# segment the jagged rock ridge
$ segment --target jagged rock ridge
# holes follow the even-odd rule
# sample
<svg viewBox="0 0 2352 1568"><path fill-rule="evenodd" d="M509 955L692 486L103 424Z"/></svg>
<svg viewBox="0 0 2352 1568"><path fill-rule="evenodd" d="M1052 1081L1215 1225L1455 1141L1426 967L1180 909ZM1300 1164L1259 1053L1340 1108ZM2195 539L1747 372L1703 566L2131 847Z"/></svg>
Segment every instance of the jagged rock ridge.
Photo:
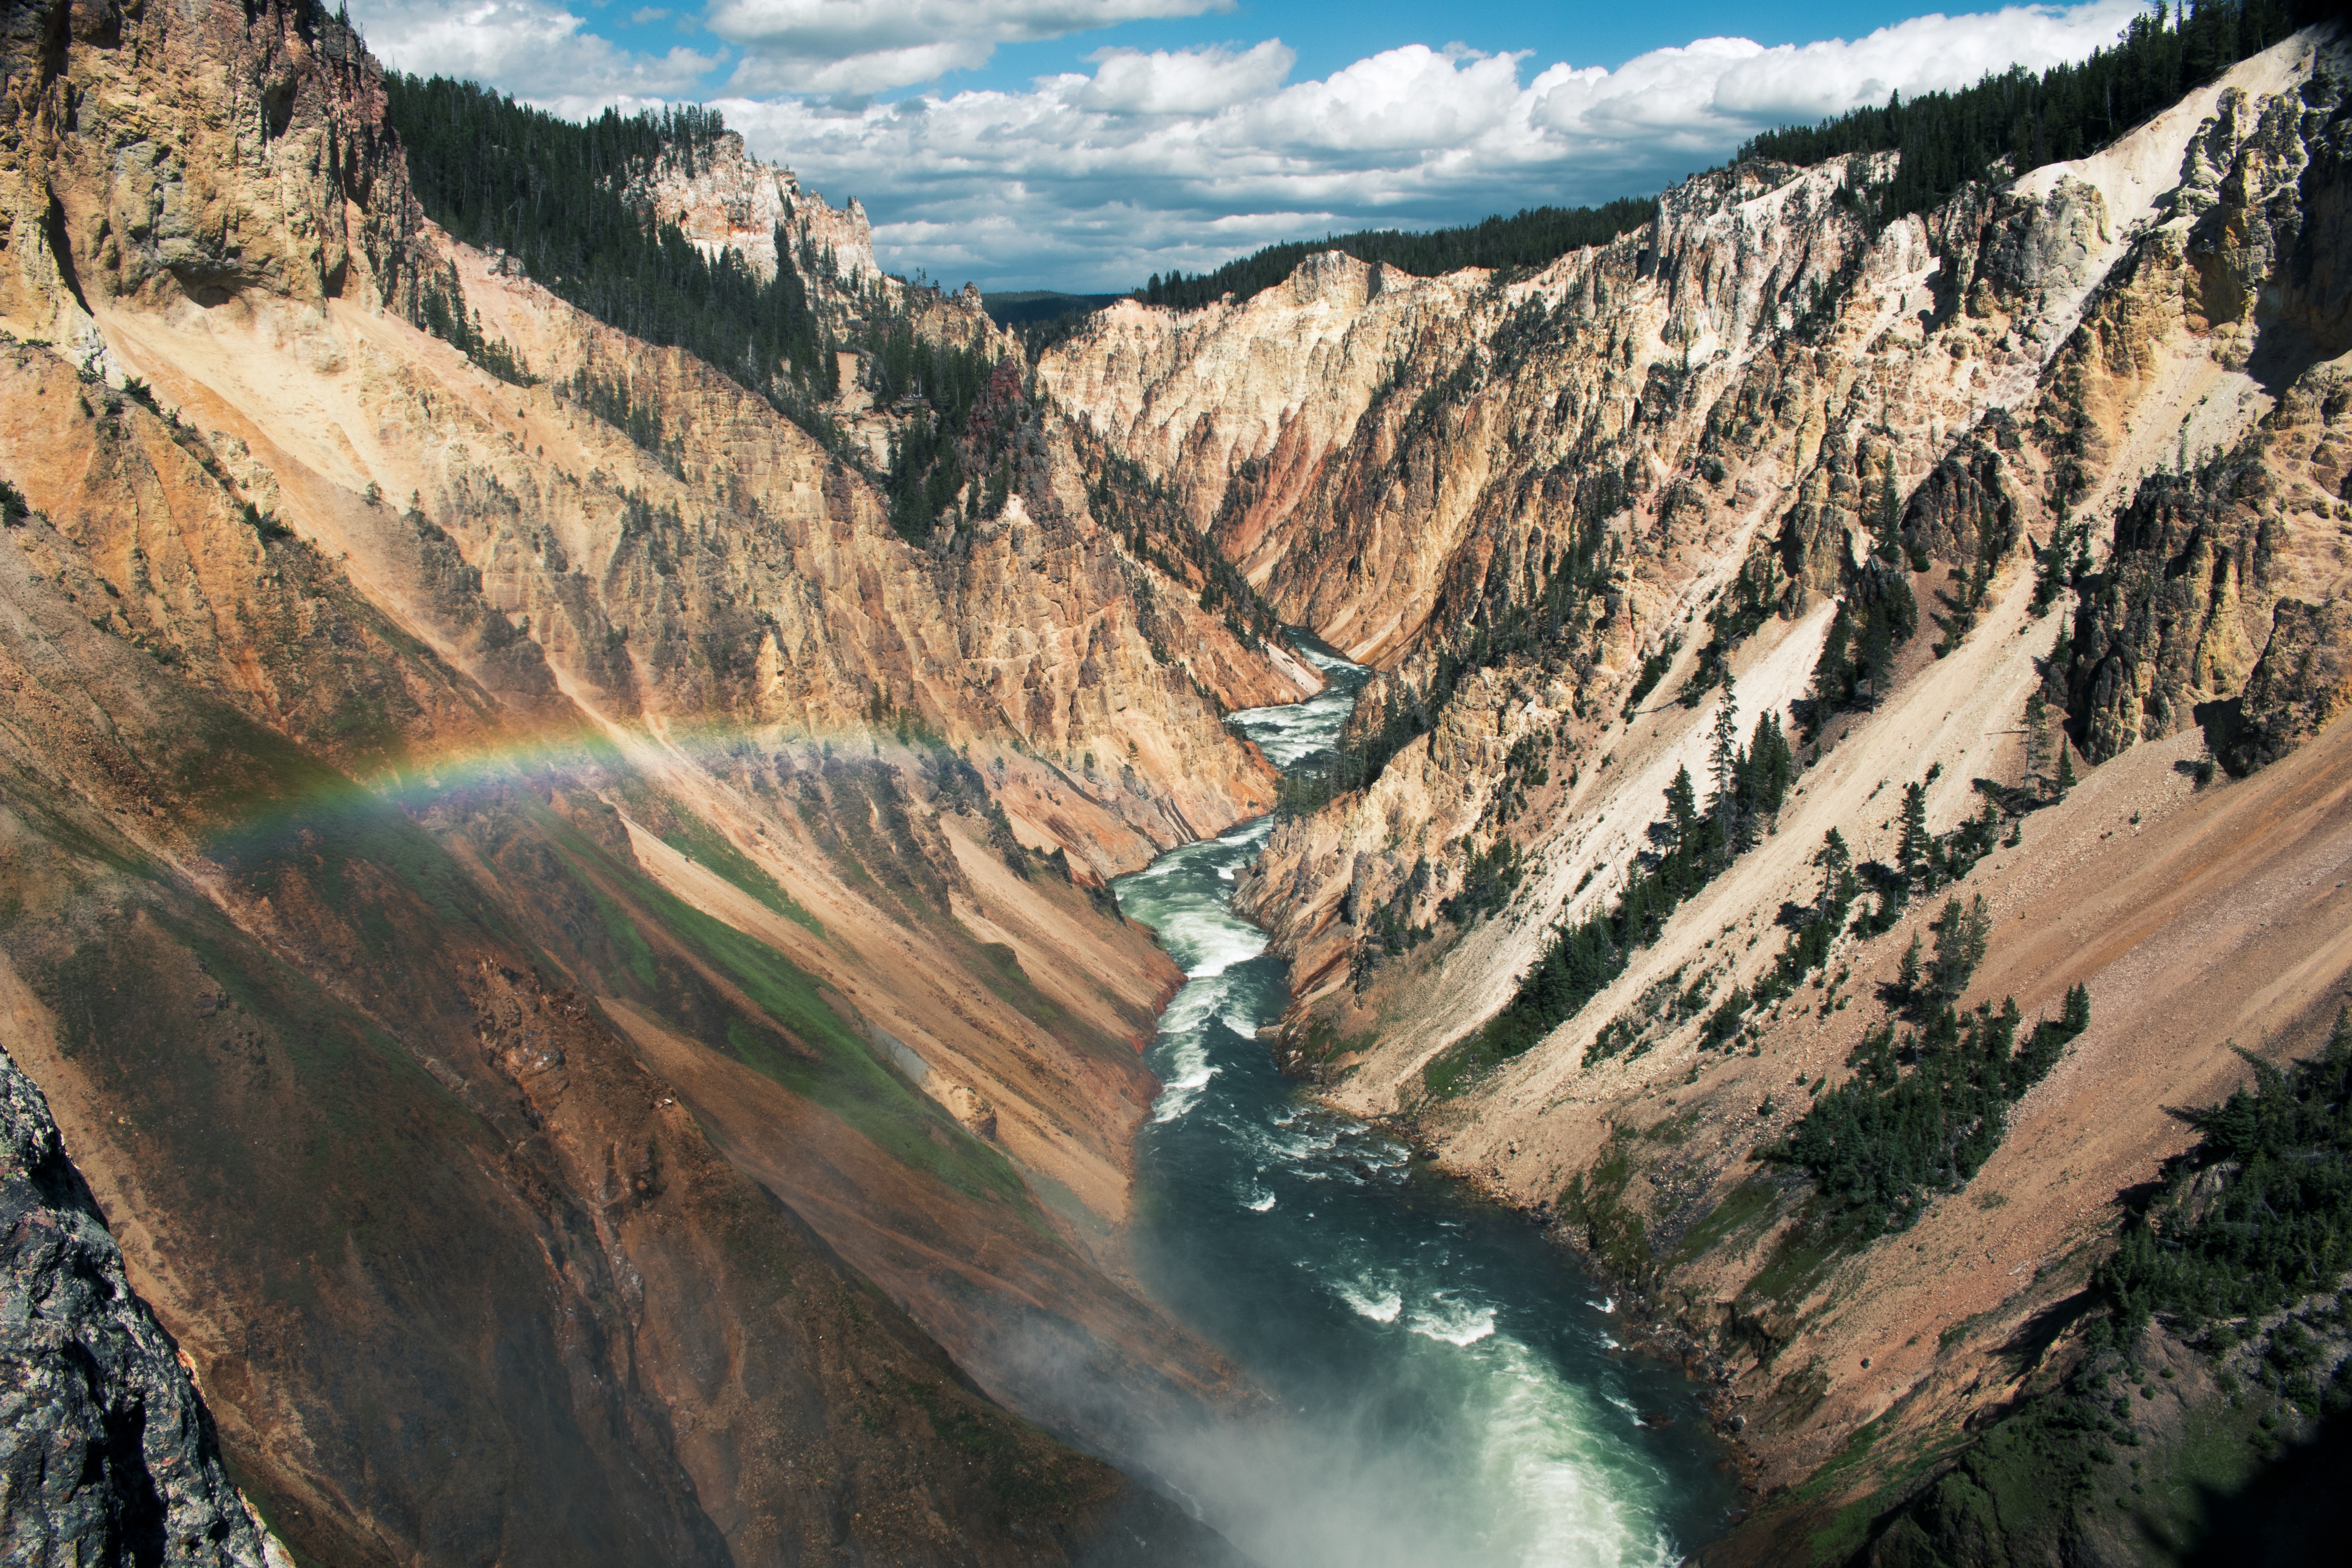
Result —
<svg viewBox="0 0 2352 1568"><path fill-rule="evenodd" d="M0 1268L0 1561L29 1567L126 1561L264 1568L265 1538L226 1474L204 1405L168 1337L128 1284L120 1252L67 1154L38 1089L5 1056L0 1056L0 1229L7 1254Z"/></svg>

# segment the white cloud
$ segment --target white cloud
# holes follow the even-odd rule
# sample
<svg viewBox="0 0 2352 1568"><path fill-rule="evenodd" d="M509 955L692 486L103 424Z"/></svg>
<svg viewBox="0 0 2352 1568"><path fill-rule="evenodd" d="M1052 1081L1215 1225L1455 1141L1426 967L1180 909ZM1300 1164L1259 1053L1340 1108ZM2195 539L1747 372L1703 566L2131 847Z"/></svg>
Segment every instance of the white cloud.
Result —
<svg viewBox="0 0 2352 1568"><path fill-rule="evenodd" d="M1641 56L1613 71L1559 64L1528 75L1524 57L1409 47L1366 58L1323 79L1285 85L1293 53L1273 39L1249 50L1101 51L1094 73L1039 78L1026 92L968 91L845 111L806 99L722 99L719 106L761 153L785 162L836 202L856 193L877 219L877 248L887 266L992 286L1122 287L1171 265L1196 271L1269 241L1359 227L1459 222L1540 203L1577 204L1652 190L1727 157L1755 131L1972 80L2016 62L2036 70L2112 42L2141 0L2093 0L2072 8L2017 7L1976 16L1917 17L1857 39L1769 49L1745 39L1714 38Z"/></svg>
<svg viewBox="0 0 2352 1568"><path fill-rule="evenodd" d="M1726 158L1755 131L1975 79L2015 63L2035 70L2111 43L2143 0L2100 0L1909 19L1857 39L1767 48L1743 38L1709 38L1640 56L1614 70L1417 45L1367 57L1319 80L1288 82L1296 54L1277 38L1248 47L1097 51L1085 71L1039 78L1023 91L970 90L850 108L844 100L982 61L997 43L1228 7L1220 0L712 0L706 25L743 52L720 108L759 153L790 164L836 204L856 193L876 217L877 249L887 267L1000 287L1118 288L1174 265L1194 272L1267 242L1368 226L1430 226L1547 203L1572 205L1648 192ZM572 116L693 96L728 54L636 54L584 32L582 18L550 0L476 0L447 10L421 0L356 0L371 46L399 68L473 76Z"/></svg>
<svg viewBox="0 0 2352 1568"><path fill-rule="evenodd" d="M861 94L934 80L950 70L981 67L1001 43L1038 41L1134 21L1194 16L1230 9L1234 0L713 0L706 18L710 30L745 51L729 84L732 91Z"/></svg>
<svg viewBox="0 0 2352 1568"><path fill-rule="evenodd" d="M557 94L688 96L729 57L675 47L659 56L630 50L585 31L583 18L548 0L475 0L453 5L428 0L353 0L352 15L377 58L401 70L475 79L534 100Z"/></svg>
<svg viewBox="0 0 2352 1568"><path fill-rule="evenodd" d="M1108 48L1091 57L1097 68L1093 78L1061 79L1087 83L1075 100L1085 109L1117 114L1206 114L1270 93L1285 80L1296 58L1294 50L1274 38L1239 54L1224 49L1146 53Z"/></svg>

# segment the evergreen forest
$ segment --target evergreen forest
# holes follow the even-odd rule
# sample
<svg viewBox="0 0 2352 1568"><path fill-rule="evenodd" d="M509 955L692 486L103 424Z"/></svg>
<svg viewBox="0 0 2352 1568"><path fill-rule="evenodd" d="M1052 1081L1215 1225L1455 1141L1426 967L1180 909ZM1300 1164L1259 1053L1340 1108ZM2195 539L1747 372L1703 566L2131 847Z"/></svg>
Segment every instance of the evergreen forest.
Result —
<svg viewBox="0 0 2352 1568"><path fill-rule="evenodd" d="M649 343L684 349L793 413L804 408L811 387L822 390L828 358L800 275L787 267L764 281L733 251L708 258L672 225L655 226L628 194L630 184L671 159L691 167L709 155L725 127L718 111L690 105L627 116L609 108L593 121L576 124L470 82L386 73L387 118L406 152L412 184L426 215L460 242L513 257L530 278L594 318Z"/></svg>
<svg viewBox="0 0 2352 1568"><path fill-rule="evenodd" d="M1144 303L1190 310L1216 303L1230 292L1238 302L1285 281L1307 258L1336 249L1367 263L1384 263L1415 276L1433 277L1469 268L1534 268L1584 246L1603 245L1650 222L1656 205L1653 197L1625 197L1595 206L1528 208L1507 217L1497 215L1468 226L1426 231L1370 230L1274 245L1190 278L1177 270L1153 275L1133 296Z"/></svg>
<svg viewBox="0 0 2352 1568"><path fill-rule="evenodd" d="M2081 62L2032 73L2021 67L1987 77L1971 88L1918 95L1907 102L1893 94L1885 107L1859 109L1809 127L1778 128L1748 141L1738 156L1808 165L1849 153L1900 152L1900 166L1890 183L1873 193L1880 222L1934 207L1973 182L2089 154L2238 62L2285 38L2300 26L2298 6L2273 0L2177 0L2169 16L2162 5L2129 22L2116 44Z"/></svg>

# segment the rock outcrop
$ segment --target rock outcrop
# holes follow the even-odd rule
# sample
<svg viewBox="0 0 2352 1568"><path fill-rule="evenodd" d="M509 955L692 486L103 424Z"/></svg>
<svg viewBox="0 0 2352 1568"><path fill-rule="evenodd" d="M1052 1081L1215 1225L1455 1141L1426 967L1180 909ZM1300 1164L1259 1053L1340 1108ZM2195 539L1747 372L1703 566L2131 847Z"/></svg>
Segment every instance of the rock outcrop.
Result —
<svg viewBox="0 0 2352 1568"><path fill-rule="evenodd" d="M658 222L676 224L685 237L709 255L732 249L761 277L772 277L782 261L821 288L837 283L855 295L861 286L901 291L899 281L882 273L873 252L871 225L861 204L853 196L842 209L830 206L820 194L805 188L792 169L769 165L748 153L740 133L724 130L708 140L690 140L673 146L630 189ZM791 254L778 252L780 232Z"/></svg>
<svg viewBox="0 0 2352 1568"><path fill-rule="evenodd" d="M0 1561L27 1568L129 1562L216 1568L265 1568L265 1538L224 1469L209 1416L173 1343L125 1278L121 1253L68 1158L39 1089L4 1054L0 1057Z"/></svg>

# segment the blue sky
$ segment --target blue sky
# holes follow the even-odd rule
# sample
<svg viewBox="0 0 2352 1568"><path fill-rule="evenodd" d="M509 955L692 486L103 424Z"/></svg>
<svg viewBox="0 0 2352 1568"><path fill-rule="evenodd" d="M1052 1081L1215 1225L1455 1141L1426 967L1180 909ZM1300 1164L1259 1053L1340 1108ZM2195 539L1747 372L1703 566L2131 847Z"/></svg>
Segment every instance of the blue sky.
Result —
<svg viewBox="0 0 2352 1568"><path fill-rule="evenodd" d="M1263 0L1188 16L1128 21L1039 41L998 44L986 65L948 72L928 83L887 89L877 95L889 100L925 90L1021 89L1035 76L1087 69L1087 57L1107 46L1150 51L1251 44L1277 37L1297 52L1297 76L1321 78L1368 55L1414 43L1436 47L1456 42L1490 53L1530 50L1544 60L1613 68L1645 51L1711 36L1738 36L1769 46L1859 36L1922 13L1923 6L1874 0L1734 4L1727 0L1680 5L1597 4L1448 6L1393 0ZM627 0L571 6L590 32L656 57L677 46L711 53L715 45L698 7L633 5ZM729 72L723 65L702 79L706 95L719 96Z"/></svg>
<svg viewBox="0 0 2352 1568"><path fill-rule="evenodd" d="M1376 0L716 0L665 6L622 0L353 0L352 12L378 55L400 68L471 77L563 113L680 100L716 102L760 155L787 163L834 203L863 199L886 267L989 288L1122 289L1171 266L1194 271L1274 240L1369 226L1432 226L1530 205L1645 194L1727 157L1755 130L1974 79L2016 61L2037 68L2110 42L2142 0L1935 13L1866 2L1447 7Z"/></svg>

